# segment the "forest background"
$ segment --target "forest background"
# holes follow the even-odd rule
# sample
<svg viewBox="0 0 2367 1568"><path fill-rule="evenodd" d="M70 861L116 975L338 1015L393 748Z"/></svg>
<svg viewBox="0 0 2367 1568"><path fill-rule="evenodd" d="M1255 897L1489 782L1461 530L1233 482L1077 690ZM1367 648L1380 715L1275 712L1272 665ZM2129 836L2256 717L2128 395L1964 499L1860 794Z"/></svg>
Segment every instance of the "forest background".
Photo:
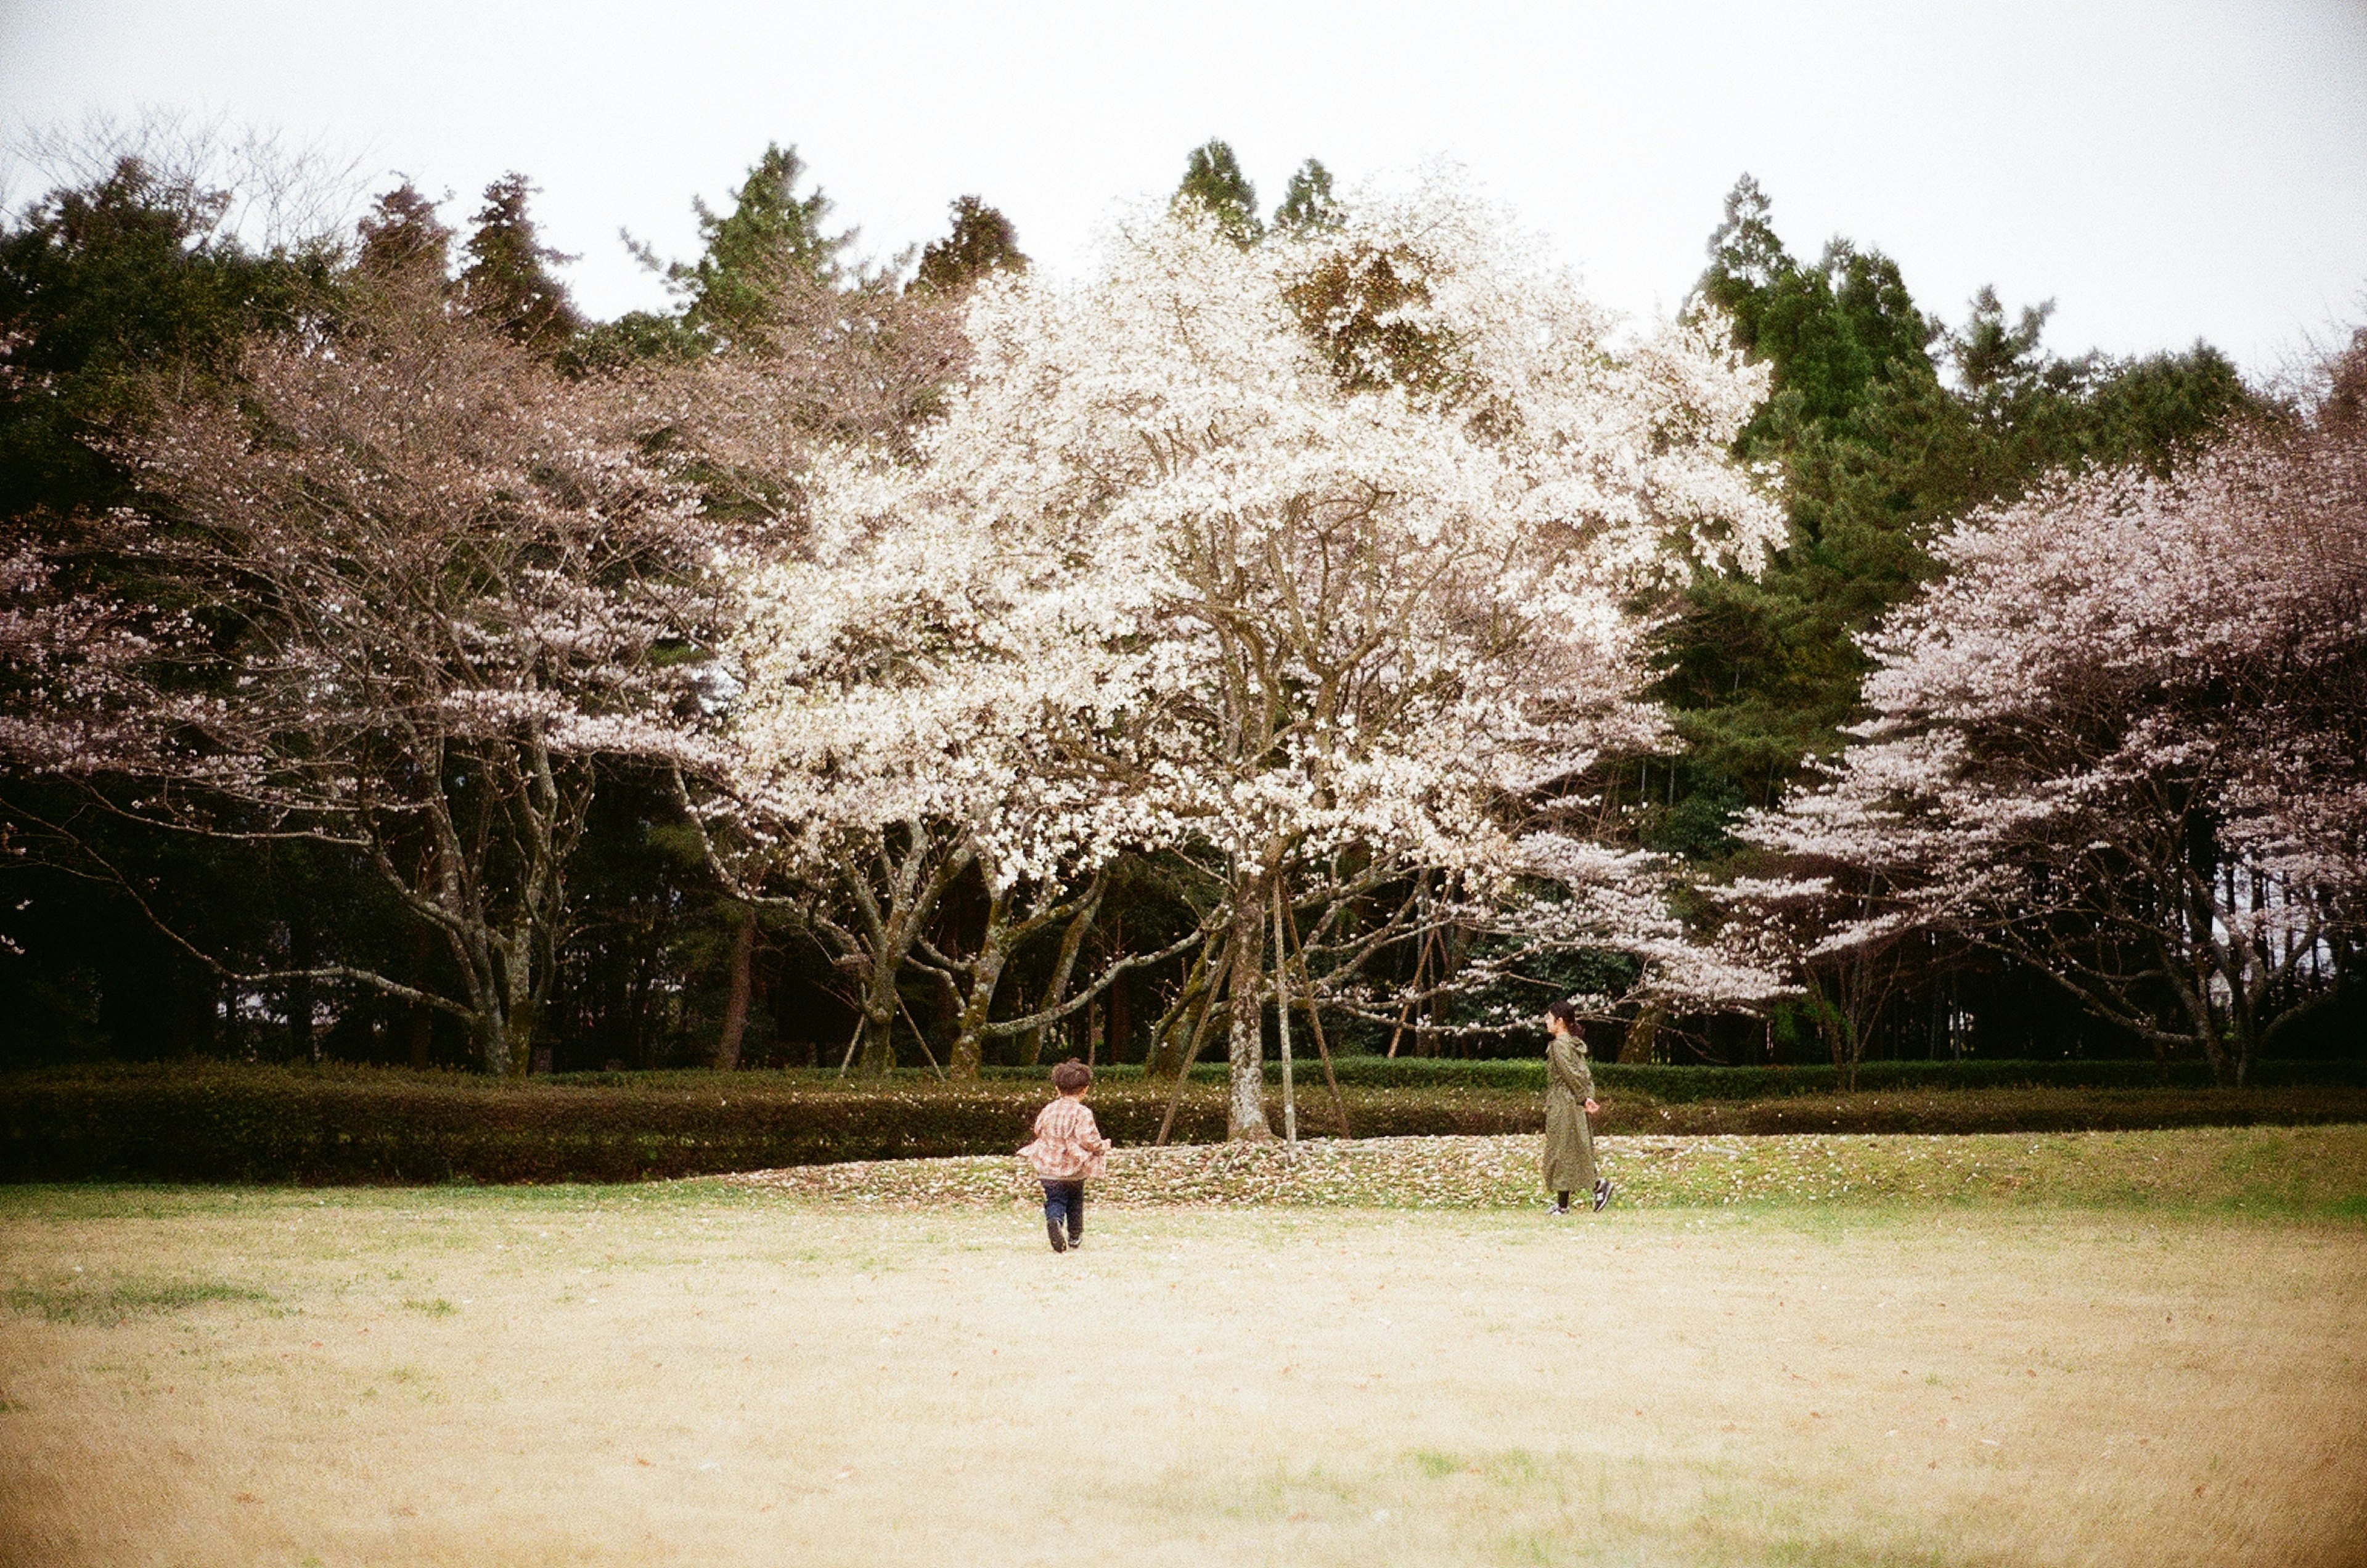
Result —
<svg viewBox="0 0 2367 1568"><path fill-rule="evenodd" d="M491 369L556 400L701 374L707 416L750 430L887 434L926 420L958 359L950 324L978 280L1027 265L1012 224L977 195L951 203L949 231L883 268L860 265L793 149L768 147L730 197L698 209L703 251L686 263L648 257L672 282L675 309L593 322L575 309L535 227L527 176L496 181L460 226L408 185L382 193L357 232L309 220L300 172L226 165L218 148L97 147L0 234L0 319L10 335L0 406L0 514L27 540L144 502L151 490L131 433L240 380L255 343L302 341L393 289L428 289L437 320L496 336L526 355ZM1769 394L1731 450L1779 479L1788 542L1760 573L1705 571L1659 616L1652 657L1673 738L1599 763L1597 835L1681 864L1687 886L1714 888L1765 859L1737 826L1800 795L1866 717L1867 635L1943 571L1937 543L1961 518L2094 473L2171 475L2217 440L2302 418L2300 392L2253 385L2207 344L2132 357L2060 354L2045 341L2046 305L2010 307L1985 289L1952 321L1918 305L1897 266L1873 245L1835 237L1812 257L1779 236L1773 202L1746 175L1727 194L1690 309L1723 310L1736 348L1768 373ZM949 867L890 988L896 1022L857 1058L862 967L807 898L755 897L685 803L678 760L645 753L595 762L573 814L547 817L569 840L538 916L541 976L511 1005L515 1070L1025 1064L1067 1054L1172 1067L1210 1008L1202 897L1184 866L1139 855L1014 931L984 1041L956 979L995 917L995 891L977 867ZM356 847L305 834L162 826L134 788L17 764L0 781L9 852L0 917L0 1066L185 1057L471 1066L486 1060L468 1018L434 1001L468 991L467 964ZM1608 997L1596 1049L1625 1060L1735 1065L1867 1058L2127 1057L2172 1066L2178 1051L2089 1005L2013 953L1928 932L1886 950L1883 976L1845 1021L1817 987L1745 1010L1684 1011L1637 993L1616 952L1563 953L1522 1008L1559 987ZM1396 1016L1330 1016L1332 1049L1410 1056L1535 1055L1535 1031L1502 1026L1511 986L1442 982L1488 960L1485 937L1439 929L1373 960ZM1177 191L1245 243L1322 220L1336 198L1314 159L1268 211L1220 141L1193 152ZM2305 973L2313 994L2266 1046L2275 1055L2355 1055L2367 1032L2357 927L2329 930ZM674 475L684 492L618 499L730 528L781 502L748 468L711 464ZM76 558L93 580L135 584L153 564L132 549ZM597 463L549 483L574 500L617 468ZM676 651L652 631L636 648L656 671ZM732 367L753 353L774 369L735 383ZM677 698L708 703L684 662ZM647 450L651 421L612 439Z"/></svg>

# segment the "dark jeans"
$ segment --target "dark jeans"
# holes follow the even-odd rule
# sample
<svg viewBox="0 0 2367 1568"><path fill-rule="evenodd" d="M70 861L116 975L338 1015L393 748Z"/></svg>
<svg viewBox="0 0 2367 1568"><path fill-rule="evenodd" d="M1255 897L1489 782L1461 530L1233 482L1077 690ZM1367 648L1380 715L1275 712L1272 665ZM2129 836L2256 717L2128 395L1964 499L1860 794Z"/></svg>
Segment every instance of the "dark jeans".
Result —
<svg viewBox="0 0 2367 1568"><path fill-rule="evenodd" d="M1064 1225L1069 1239L1081 1239L1083 1233L1084 1183L1082 1179L1060 1180L1044 1179L1040 1181L1044 1193L1044 1206L1048 1227Z"/></svg>

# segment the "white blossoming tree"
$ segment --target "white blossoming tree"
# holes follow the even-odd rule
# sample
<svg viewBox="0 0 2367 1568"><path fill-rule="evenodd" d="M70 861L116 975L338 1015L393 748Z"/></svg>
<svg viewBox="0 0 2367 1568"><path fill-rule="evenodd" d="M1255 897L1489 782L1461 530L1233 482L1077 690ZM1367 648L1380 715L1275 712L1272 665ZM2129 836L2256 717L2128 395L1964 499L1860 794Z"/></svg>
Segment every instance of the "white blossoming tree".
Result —
<svg viewBox="0 0 2367 1568"><path fill-rule="evenodd" d="M1755 923L1790 919L1798 953L1809 965L1863 966L1904 931L1932 927L2037 966L2094 1012L2169 1051L2198 1050L2222 1082L2236 1084L2281 1028L2331 1000L2360 953L2367 882L2367 431L2339 395L2312 429L2231 438L2173 480L2108 472L1972 518L1938 548L1948 573L1893 616L1868 644L1879 661L1864 690L1874 716L1832 781L1745 829L1792 872L1738 888L1737 902ZM2353 350L2335 382L2367 389L2367 350Z"/></svg>
<svg viewBox="0 0 2367 1568"><path fill-rule="evenodd" d="M1754 567L1780 534L1779 515L1726 448L1764 389L1706 320L1634 343L1493 215L1448 189L1365 202L1338 227L1243 248L1190 208L1129 228L1099 279L1071 289L1025 277L988 281L971 302L969 370L912 463L846 462L817 484L809 550L758 583L739 724L750 767L802 837L893 819L908 853L930 821L940 855L976 858L992 886L1070 886L1122 847L1161 846L1198 862L1220 896L1208 963L1229 992L1232 1135L1266 1136L1260 1018L1286 949L1303 942L1308 980L1349 998L1368 958L1451 905L1496 901L1573 859L1551 849L1557 798L1578 791L1600 755L1655 739L1660 717L1639 700L1642 622L1631 607L1709 561ZM1552 919L1591 941L1650 951L1675 934L1657 902L1584 877L1569 886Z"/></svg>
<svg viewBox="0 0 2367 1568"><path fill-rule="evenodd" d="M1059 598L1039 592L1022 553L998 549L991 536L927 511L900 514L910 480L894 468L822 461L809 477L814 509L804 548L745 577L745 624L733 647L743 691L736 705L735 767L728 807L744 851L721 865L734 880L789 886L788 901L852 984L866 1071L889 1066L903 976L915 962L962 995L952 1070L975 1077L986 1042L1039 1028L1078 1010L1127 970L1167 959L1187 943L1117 958L1072 995L1067 983L1116 855L1150 835L1109 781L1061 753L1057 739L1088 724L1098 695L1085 629L1061 622ZM1032 935L1056 925L1065 928L1049 1009L996 1021L990 1013L1008 961ZM985 887L987 916L975 951L949 953L932 938L932 923L952 890L974 875Z"/></svg>

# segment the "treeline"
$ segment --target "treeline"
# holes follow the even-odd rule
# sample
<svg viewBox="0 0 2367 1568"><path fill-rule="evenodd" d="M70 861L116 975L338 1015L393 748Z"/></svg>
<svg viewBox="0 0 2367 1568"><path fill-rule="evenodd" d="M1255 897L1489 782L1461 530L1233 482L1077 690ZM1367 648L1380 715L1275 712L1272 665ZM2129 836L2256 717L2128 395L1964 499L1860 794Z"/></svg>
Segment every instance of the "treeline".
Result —
<svg viewBox="0 0 2367 1568"><path fill-rule="evenodd" d="M1868 714L1869 637L1948 570L1952 527L2094 475L2175 476L2224 442L2306 424L2205 345L2126 361L2050 351L2044 307L2010 311L1985 291L1957 326L1922 310L1888 257L1842 240L1796 258L1747 177L1730 195L1693 307L1722 341L1665 347L1614 397L1523 360L1506 320L1574 333L1580 312L1488 272L1482 223L1468 257L1350 209L1312 159L1268 214L1222 142L1191 153L1165 256L1215 316L1269 289L1331 367L1309 422L1387 399L1421 416L1365 472L1501 457L1551 424L1621 428L1618 451L1702 442L1693 478L1637 479L1636 494L1700 493L1637 525L1690 539L1682 580L1611 563L1602 524L1553 547L1595 562L1588 586L1637 626L1591 653L1640 684L1572 696L1573 646L1521 654L1563 738L1539 742L1529 708L1442 761L1420 749L1492 673L1458 630L1494 586L1409 554L1402 605L1435 615L1436 660L1466 684L1453 704L1409 677L1387 711L1394 765L1475 769L1463 794L1380 783L1359 818L1340 779L1387 771L1337 739L1303 816L1236 822L1194 760L1228 754L1230 784L1283 780L1293 735L1372 733L1370 711L1325 710L1248 749L1194 704L1227 678L1220 656L1076 722L994 710L1056 699L992 662L1045 617L1039 581L982 602L1009 563L948 534L932 581L866 534L924 485L939 508L980 516L1083 470L1074 453L998 491L979 467L1034 439L1025 411L1087 381L1104 341L993 293L1028 265L1008 219L970 195L908 272L859 265L793 151L769 147L723 210L699 206L700 254L664 263L674 308L593 323L571 301L518 175L493 184L460 229L409 184L381 195L356 231L251 244L229 220L233 195L137 154L11 217L0 243L0 513L11 519L6 900L0 908L0 1061L187 1055L569 1070L680 1066L996 1065L1060 1051L1172 1068L1221 1039L1237 1065L1282 1044L1412 1055L1533 1053L1520 1021L1557 993L1595 998L1601 1051L1675 1063L2095 1055L2201 1060L2221 1026L2171 1027L2170 977L2073 993L2113 940L2087 916L2035 916L2059 947L1969 937L1964 910L1854 908L1772 955L1715 889L1764 873L1834 875L1752 822L1808 797ZM2312 922L2246 1053L2351 1050L2361 1039L2358 927L2346 908ZM926 754L953 775L992 752L1007 795L916 804L910 730L933 722L964 738ZM1009 829L1012 780L1077 805L1059 823ZM1134 675L1138 626L1078 665L1104 694ZM1438 532L1386 517L1338 524L1366 555ZM1497 288L1501 316L1447 321L1448 276ZM1038 377L995 426L982 381L1024 360ZM1483 870L1526 881L1519 919L1478 900ZM1501 847L1487 868L1437 852L1449 824ZM1320 648L1276 674L1274 702L1301 704ZM1197 600L1195 626L1287 611ZM1709 953L1784 973L1767 987L1707 968ZM1518 762L1543 784L1507 816L1501 784ZM717 737L769 726L762 767ZM1063 580L1061 593L1126 599L1107 577ZM1226 447L1278 465L1301 437ZM990 666L951 708L912 704ZM1537 859L1541 839L1612 859ZM1176 457L1108 494L1169 483ZM1881 942L1828 940L1852 919Z"/></svg>

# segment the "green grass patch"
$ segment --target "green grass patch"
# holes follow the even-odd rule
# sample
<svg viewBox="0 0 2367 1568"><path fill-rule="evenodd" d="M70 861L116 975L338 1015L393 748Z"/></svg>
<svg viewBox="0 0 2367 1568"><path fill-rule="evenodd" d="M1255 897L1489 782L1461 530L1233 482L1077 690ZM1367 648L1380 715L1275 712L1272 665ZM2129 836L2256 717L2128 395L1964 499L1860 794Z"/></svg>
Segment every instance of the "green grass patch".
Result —
<svg viewBox="0 0 2367 1568"><path fill-rule="evenodd" d="M19 1284L0 1294L0 1302L15 1312L35 1314L52 1322L115 1325L135 1316L176 1312L216 1302L267 1303L273 1299L266 1292L226 1280L123 1278L94 1282L70 1277L49 1284Z"/></svg>

